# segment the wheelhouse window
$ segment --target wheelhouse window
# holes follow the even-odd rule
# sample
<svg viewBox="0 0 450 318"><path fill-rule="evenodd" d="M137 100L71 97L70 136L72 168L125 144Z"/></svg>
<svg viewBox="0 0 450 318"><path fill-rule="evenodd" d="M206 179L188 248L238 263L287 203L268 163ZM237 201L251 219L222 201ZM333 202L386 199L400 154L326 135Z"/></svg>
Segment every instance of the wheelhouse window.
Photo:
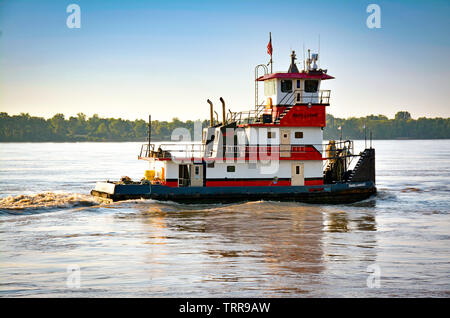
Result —
<svg viewBox="0 0 450 318"><path fill-rule="evenodd" d="M298 138L299 139L303 138L303 132L297 131L295 133L295 138Z"/></svg>
<svg viewBox="0 0 450 318"><path fill-rule="evenodd" d="M318 84L319 84L318 80L305 80L305 92L312 93L317 92L318 88Z"/></svg>
<svg viewBox="0 0 450 318"><path fill-rule="evenodd" d="M290 80L281 80L281 92L287 93L292 92L292 81Z"/></svg>
<svg viewBox="0 0 450 318"><path fill-rule="evenodd" d="M296 85L297 89L300 89L301 82L299 81L301 80L296 80Z"/></svg>
<svg viewBox="0 0 450 318"><path fill-rule="evenodd" d="M264 90L265 96L268 96L275 95L275 80L266 80L264 83Z"/></svg>
<svg viewBox="0 0 450 318"><path fill-rule="evenodd" d="M227 172L235 172L235 166L227 166Z"/></svg>

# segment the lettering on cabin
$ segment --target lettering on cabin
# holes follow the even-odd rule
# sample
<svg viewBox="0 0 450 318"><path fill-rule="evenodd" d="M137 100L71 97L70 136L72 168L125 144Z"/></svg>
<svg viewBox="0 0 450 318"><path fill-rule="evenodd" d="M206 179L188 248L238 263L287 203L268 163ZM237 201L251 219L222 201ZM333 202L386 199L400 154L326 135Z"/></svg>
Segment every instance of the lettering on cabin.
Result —
<svg viewBox="0 0 450 318"><path fill-rule="evenodd" d="M319 116L319 114L317 113L295 113L294 112L293 117L301 118L299 119L304 119L315 118Z"/></svg>

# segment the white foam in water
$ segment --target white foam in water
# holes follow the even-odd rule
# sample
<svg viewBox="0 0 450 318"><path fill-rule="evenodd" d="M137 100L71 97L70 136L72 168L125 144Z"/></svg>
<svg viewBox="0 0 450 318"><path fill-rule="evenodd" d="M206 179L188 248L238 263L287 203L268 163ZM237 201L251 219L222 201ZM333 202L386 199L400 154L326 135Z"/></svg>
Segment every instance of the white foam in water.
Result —
<svg viewBox="0 0 450 318"><path fill-rule="evenodd" d="M74 193L60 193L46 192L33 195L26 195L10 196L0 199L0 209L17 210L26 209L47 208L66 207L87 206L91 206L99 204L98 200L92 196Z"/></svg>

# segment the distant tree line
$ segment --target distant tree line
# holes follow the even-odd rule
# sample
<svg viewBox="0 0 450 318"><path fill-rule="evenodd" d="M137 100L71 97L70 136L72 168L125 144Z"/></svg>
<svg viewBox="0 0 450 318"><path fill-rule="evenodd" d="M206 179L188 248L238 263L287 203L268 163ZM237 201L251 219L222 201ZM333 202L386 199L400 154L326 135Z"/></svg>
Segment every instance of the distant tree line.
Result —
<svg viewBox="0 0 450 318"><path fill-rule="evenodd" d="M63 114L57 114L47 120L41 117L36 117L23 113L19 115L10 116L6 113L2 112L0 115L0 141L15 142L34 142L53 141L57 142L70 141L145 141L148 134L148 123L142 119L138 119L133 121L129 120L110 118L101 118L96 114L88 119L84 113L78 113L76 117L71 116L67 120ZM152 129L151 133L152 139L156 141L171 140L172 131L176 128L184 128L188 129L192 137L194 130L194 121L189 120L184 122L174 117L171 122L163 121L152 121ZM210 123L205 120L201 123L204 128Z"/></svg>
<svg viewBox="0 0 450 318"><path fill-rule="evenodd" d="M338 139L342 136L343 139L364 139L365 133L368 139L371 131L374 139L450 139L450 118L429 118L421 117L417 119L412 119L410 113L406 111L401 111L396 113L394 118L390 119L383 115L371 115L364 117L357 118L353 117L345 119L335 117L327 113L326 123L327 125L324 131L324 139Z"/></svg>
<svg viewBox="0 0 450 318"><path fill-rule="evenodd" d="M129 120L110 118L101 118L97 115L88 118L82 113L67 118L62 114L57 114L48 119L23 114L10 116L2 111L0 115L0 142L34 142L93 141L145 141L147 137L147 122L141 119ZM399 138L420 139L450 139L450 118L424 118L412 119L408 112L403 111L396 114L394 119L389 119L383 115L374 115L358 118L351 117L347 119L337 118L329 114L327 116L327 126L324 130L324 139L339 139L342 133L342 139L364 139L364 130L366 129L368 139L371 130L374 139L395 139ZM191 136L194 136L194 121L188 120L184 122L174 117L171 121L152 121L152 140L156 141L171 140L172 132L177 128L185 128L189 130ZM210 125L208 120L196 121L204 127Z"/></svg>

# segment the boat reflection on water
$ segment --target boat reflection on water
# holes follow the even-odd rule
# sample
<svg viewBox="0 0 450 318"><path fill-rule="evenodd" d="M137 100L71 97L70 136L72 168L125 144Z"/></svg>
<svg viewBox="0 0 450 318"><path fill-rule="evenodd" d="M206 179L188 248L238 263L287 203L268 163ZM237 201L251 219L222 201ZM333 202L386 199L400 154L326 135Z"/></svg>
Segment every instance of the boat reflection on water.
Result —
<svg viewBox="0 0 450 318"><path fill-rule="evenodd" d="M329 260L333 261L335 239L334 235L355 231L351 240L357 240L361 231L376 231L375 216L362 216L355 212L355 218L349 218L348 214L319 206L303 205L296 203L262 202L252 202L230 205L215 205L193 206L152 202L151 204L139 204L137 208L139 212L131 217L141 219L147 239L145 243L149 247L146 260L151 278L153 291L169 292L164 286L178 286L176 294L184 294L190 291L198 293L200 291L214 295L215 293L245 296L254 296L296 294L311 293L324 283L321 273L330 268ZM368 238L366 233L363 243L354 241L355 246L367 245L372 247L375 243L374 237ZM350 259L355 257L350 250L346 252L344 247L340 247L339 255ZM368 258L373 261L375 254Z"/></svg>

